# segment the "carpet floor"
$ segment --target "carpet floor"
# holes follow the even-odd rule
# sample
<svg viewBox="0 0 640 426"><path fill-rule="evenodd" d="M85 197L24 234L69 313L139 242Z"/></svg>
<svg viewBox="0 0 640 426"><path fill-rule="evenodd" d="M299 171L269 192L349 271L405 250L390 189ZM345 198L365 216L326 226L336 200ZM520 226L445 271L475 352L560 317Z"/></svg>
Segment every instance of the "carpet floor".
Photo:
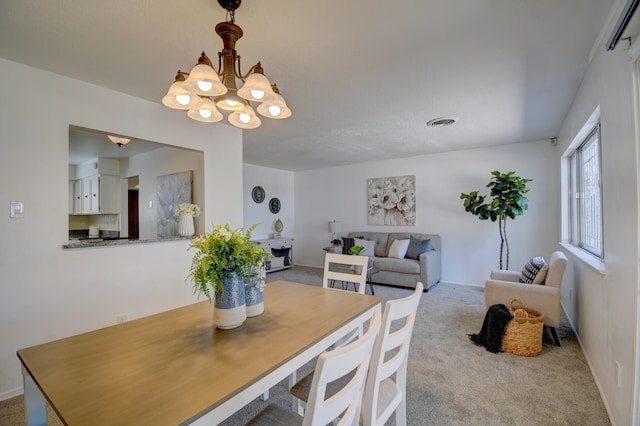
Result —
<svg viewBox="0 0 640 426"><path fill-rule="evenodd" d="M507 353L493 354L473 344L467 335L479 332L484 318L484 297L482 288L441 283L423 294L418 310L409 357L407 392L407 417L409 425L599 425L610 425L610 421L595 383L580 347L565 317L557 331L563 347L554 346L550 335L544 334L542 354L536 357L522 357ZM240 425L268 403L276 403L284 407L291 407L291 400L284 381L271 390L268 402L257 399L223 423L224 426ZM291 269L268 274L268 281L283 280L321 286L322 269L297 266ZM22 395L0 402L0 426L25 425ZM379 285L374 285L375 294L387 300L408 296L412 290ZM49 424L57 425L62 423L49 412ZM301 370L300 375L314 369L311 362ZM387 425L395 425L392 418Z"/></svg>

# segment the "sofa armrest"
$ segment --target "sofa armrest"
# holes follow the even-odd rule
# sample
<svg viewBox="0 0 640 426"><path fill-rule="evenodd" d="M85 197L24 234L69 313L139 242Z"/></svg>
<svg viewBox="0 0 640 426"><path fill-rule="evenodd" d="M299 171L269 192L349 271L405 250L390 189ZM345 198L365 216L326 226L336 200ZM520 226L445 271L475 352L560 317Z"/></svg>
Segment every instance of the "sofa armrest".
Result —
<svg viewBox="0 0 640 426"><path fill-rule="evenodd" d="M439 282L441 278L441 250L431 250L424 253L420 254L419 258L420 268L420 279L426 289Z"/></svg>
<svg viewBox="0 0 640 426"><path fill-rule="evenodd" d="M560 323L560 288L534 284L517 283L506 281L489 279L485 282L485 310L495 304L503 304L508 307L510 300L514 298L519 298L525 307L539 311L545 315L545 325L554 327L558 327Z"/></svg>
<svg viewBox="0 0 640 426"><path fill-rule="evenodd" d="M521 272L517 271L503 270L492 270L489 277L493 280L497 280L514 282L518 282Z"/></svg>

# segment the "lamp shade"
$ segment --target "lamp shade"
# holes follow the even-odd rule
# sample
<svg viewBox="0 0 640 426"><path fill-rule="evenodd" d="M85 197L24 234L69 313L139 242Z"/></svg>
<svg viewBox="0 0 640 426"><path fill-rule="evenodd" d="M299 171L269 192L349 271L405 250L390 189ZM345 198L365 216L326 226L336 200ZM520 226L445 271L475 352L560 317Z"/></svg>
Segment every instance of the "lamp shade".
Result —
<svg viewBox="0 0 640 426"><path fill-rule="evenodd" d="M202 103L199 107L192 109L188 110L187 115L191 118L198 121L205 122L217 122L222 120L223 116L216 107L214 102L207 97L201 97Z"/></svg>
<svg viewBox="0 0 640 426"><path fill-rule="evenodd" d="M228 115L228 121L233 125L242 129L253 129L259 127L261 124L261 120L256 114L254 110L247 104L242 110L238 111L234 111Z"/></svg>
<svg viewBox="0 0 640 426"><path fill-rule="evenodd" d="M274 93L275 97L273 101L265 101L257 107L257 111L263 116L269 118L278 119L282 119L290 117L292 113L286 104L283 97L279 93Z"/></svg>
<svg viewBox="0 0 640 426"><path fill-rule="evenodd" d="M224 94L227 92L227 88L221 82L218 75L210 64L209 58L203 52L198 64L190 71L189 75L184 84L186 89L194 93L204 96L216 96Z"/></svg>
<svg viewBox="0 0 640 426"><path fill-rule="evenodd" d="M264 75L260 62L254 68L254 70L245 81L243 86L237 92L238 96L250 101L261 102L269 102L275 100L276 94L273 90L269 81Z"/></svg>
<svg viewBox="0 0 640 426"><path fill-rule="evenodd" d="M328 227L329 233L333 234L342 232L342 223L338 221L332 221L328 222Z"/></svg>
<svg viewBox="0 0 640 426"><path fill-rule="evenodd" d="M236 89L228 89L226 94L215 97L214 101L218 107L224 110L229 111L239 111L243 109L248 103L243 99L238 96Z"/></svg>
<svg viewBox="0 0 640 426"><path fill-rule="evenodd" d="M162 103L166 106L173 109L186 110L197 108L201 103L201 98L186 88L184 84L185 83L184 78L179 72L174 82L170 87L167 93L162 99Z"/></svg>

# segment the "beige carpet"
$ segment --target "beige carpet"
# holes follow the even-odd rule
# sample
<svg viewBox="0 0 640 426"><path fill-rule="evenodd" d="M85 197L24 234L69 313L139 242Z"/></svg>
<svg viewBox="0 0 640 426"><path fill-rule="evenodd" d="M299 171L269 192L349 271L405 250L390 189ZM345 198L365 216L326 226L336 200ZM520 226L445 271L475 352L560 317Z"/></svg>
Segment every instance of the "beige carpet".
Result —
<svg viewBox="0 0 640 426"><path fill-rule="evenodd" d="M549 335L545 335L542 354L536 357L522 357L506 353L494 354L472 344L466 335L480 331L484 315L483 289L449 284L438 284L422 296L416 321L410 354L407 393L407 418L410 425L610 425L609 419L595 384L580 348L564 317L558 331L563 347L555 347ZM322 270L316 268L296 267L267 275L269 281L280 279L320 286ZM22 396L0 402L0 425L24 425ZM223 424L228 426L240 424L266 404L263 400L257 399ZM270 400L288 408L292 404L284 382L272 389ZM411 290L375 285L375 292L386 300L407 296Z"/></svg>

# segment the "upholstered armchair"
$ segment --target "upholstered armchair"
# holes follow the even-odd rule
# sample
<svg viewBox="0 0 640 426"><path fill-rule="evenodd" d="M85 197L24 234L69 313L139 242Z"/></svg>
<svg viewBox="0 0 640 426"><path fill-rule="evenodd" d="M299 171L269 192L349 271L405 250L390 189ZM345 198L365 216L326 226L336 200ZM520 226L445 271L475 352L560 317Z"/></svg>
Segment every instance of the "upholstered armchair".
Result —
<svg viewBox="0 0 640 426"><path fill-rule="evenodd" d="M490 279L485 282L485 311L495 304L503 304L508 306L511 299L519 298L526 307L536 310L544 314L544 325L550 330L556 346L560 346L560 342L555 328L560 325L560 288L564 271L568 262L567 257L560 251L556 251L549 257L548 268L543 284L530 284L518 282L522 271L496 270L491 271Z"/></svg>

